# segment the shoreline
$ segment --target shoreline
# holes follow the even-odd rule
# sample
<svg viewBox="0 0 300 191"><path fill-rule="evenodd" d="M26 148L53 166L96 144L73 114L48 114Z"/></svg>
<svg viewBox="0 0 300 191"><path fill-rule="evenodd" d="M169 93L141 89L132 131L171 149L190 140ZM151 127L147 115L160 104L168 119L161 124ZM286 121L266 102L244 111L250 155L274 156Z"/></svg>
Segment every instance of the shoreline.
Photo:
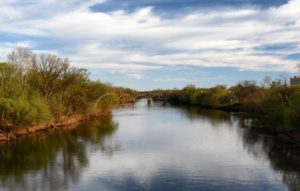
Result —
<svg viewBox="0 0 300 191"><path fill-rule="evenodd" d="M50 130L68 129L72 129L81 123L83 123L88 120L106 116L112 111L108 112L100 112L92 114L89 116L79 115L75 115L68 117L66 117L58 121L27 127L20 128L15 132L6 133L4 132L0 132L0 143L11 142L16 140L22 137L27 137L36 133L46 132ZM244 109L241 109L241 107L223 106L217 107L207 106L195 104L190 104L176 103L178 104L171 103L171 105L184 106L189 106L206 109L211 110L216 110L233 113L240 113L249 114L254 117L258 115ZM294 144L300 147L300 130L283 130L279 131L270 133L275 137L276 137L286 142ZM123 104L119 104L119 106L123 106L129 104L127 103Z"/></svg>
<svg viewBox="0 0 300 191"><path fill-rule="evenodd" d="M0 132L0 143L9 142L11 142L23 137L29 136L33 134L42 132L46 132L50 130L67 129L71 129L76 128L77 125L84 122L88 120L102 117L107 116L107 115L112 112L100 112L92 114L89 116L79 115L75 115L68 117L66 117L58 121L54 122L27 127L20 128L18 129L14 132L6 133Z"/></svg>
<svg viewBox="0 0 300 191"><path fill-rule="evenodd" d="M211 105L192 104L183 103L177 102L179 103L173 103L169 101L168 102L169 104L177 106L188 106L197 107L201 108L206 109L218 110L226 112L246 113L256 116L260 113L257 110L249 108L245 108L240 105L236 104L230 105L210 106ZM254 112L255 112L255 114L251 113Z"/></svg>

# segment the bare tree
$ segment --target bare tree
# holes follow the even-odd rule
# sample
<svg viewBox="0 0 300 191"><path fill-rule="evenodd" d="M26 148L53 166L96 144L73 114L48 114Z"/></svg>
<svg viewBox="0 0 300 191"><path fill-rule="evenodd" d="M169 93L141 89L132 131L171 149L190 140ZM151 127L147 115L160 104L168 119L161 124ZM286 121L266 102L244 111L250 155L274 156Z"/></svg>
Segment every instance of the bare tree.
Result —
<svg viewBox="0 0 300 191"><path fill-rule="evenodd" d="M40 54L39 56L38 54L36 61L33 63L32 68L33 79L35 79L31 82L38 88L44 97L47 102L56 91L61 87L61 80L63 76L67 71L69 67L69 60L60 58L55 55L51 54Z"/></svg>
<svg viewBox="0 0 300 191"><path fill-rule="evenodd" d="M285 72L285 73L280 74L280 80L285 87L287 87L289 85L289 81L290 77L288 73Z"/></svg>
<svg viewBox="0 0 300 191"><path fill-rule="evenodd" d="M279 91L279 95L280 95L287 105L289 105L289 101L292 95L293 91L293 90L289 85L289 81L290 77L288 73L282 73L280 76L279 83L283 84L282 85L282 86Z"/></svg>
<svg viewBox="0 0 300 191"><path fill-rule="evenodd" d="M16 70L15 75L14 73L15 76L18 80L21 87L21 89L17 97L21 96L24 91L25 87L27 83L27 73L30 68L31 68L32 64L34 61L36 56L35 55L30 49L21 47L19 47L9 52L9 54L7 56L8 63L13 65Z"/></svg>
<svg viewBox="0 0 300 191"><path fill-rule="evenodd" d="M19 47L8 53L7 58L8 62L16 66L19 71L21 72L25 72L30 68L35 57L34 53L29 49L27 48Z"/></svg>
<svg viewBox="0 0 300 191"><path fill-rule="evenodd" d="M262 82L262 86L265 87L270 87L272 83L272 78L269 76L265 76Z"/></svg>

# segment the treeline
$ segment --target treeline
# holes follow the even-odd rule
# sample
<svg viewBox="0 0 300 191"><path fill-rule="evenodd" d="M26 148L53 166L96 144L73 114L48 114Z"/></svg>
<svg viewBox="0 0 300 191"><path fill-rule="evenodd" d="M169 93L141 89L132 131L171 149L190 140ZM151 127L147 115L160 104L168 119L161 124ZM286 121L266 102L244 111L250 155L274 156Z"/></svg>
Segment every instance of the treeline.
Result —
<svg viewBox="0 0 300 191"><path fill-rule="evenodd" d="M286 128L289 129L300 129L300 86L289 86L287 77L276 80L272 80L267 77L262 85L258 86L256 81L243 81L234 86L227 88L226 86L220 85L210 88L198 88L192 85L187 86L181 90L166 90L162 92L168 96L168 102L192 105L197 105L202 107L206 107L234 111L244 111L259 115L267 123L269 127L277 130Z"/></svg>
<svg viewBox="0 0 300 191"><path fill-rule="evenodd" d="M38 124L60 119L66 116L70 116L76 114L86 115L93 112L97 112L106 110L117 100L112 87L97 81L90 81L87 70L79 68L71 67L68 59L62 58L50 53L33 53L30 49L22 48L17 48L8 54L6 63L0 63L0 131L10 131L19 127Z"/></svg>
<svg viewBox="0 0 300 191"><path fill-rule="evenodd" d="M138 91L128 88L120 87L114 87L114 91L117 97L118 104L123 104L135 102L138 97L137 94L138 96Z"/></svg>

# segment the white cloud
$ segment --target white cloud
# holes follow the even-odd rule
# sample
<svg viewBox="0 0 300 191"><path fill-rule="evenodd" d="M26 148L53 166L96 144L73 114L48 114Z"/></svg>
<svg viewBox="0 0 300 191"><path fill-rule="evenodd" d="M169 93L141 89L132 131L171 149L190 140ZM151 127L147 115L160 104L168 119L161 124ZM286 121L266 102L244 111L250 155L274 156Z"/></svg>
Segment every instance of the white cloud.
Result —
<svg viewBox="0 0 300 191"><path fill-rule="evenodd" d="M170 82L190 82L191 80L184 78L158 78L153 80L155 81Z"/></svg>
<svg viewBox="0 0 300 191"><path fill-rule="evenodd" d="M10 51L16 47L31 47L35 45L35 43L31 41L17 41L19 42L11 43L10 42L4 43L0 43L0 62L2 62L6 60L7 55Z"/></svg>
<svg viewBox="0 0 300 191"><path fill-rule="evenodd" d="M0 2L0 32L28 35L29 40L33 36L38 35L64 44L63 48L57 47L59 53L65 56L69 56L75 65L90 68L100 68L125 71L132 77L139 79L143 76L141 71L159 69L164 65L187 65L211 67L233 67L243 70L268 71L295 71L296 62L283 59L287 54L296 53L300 46L300 0L292 0L284 5L267 9L247 8L242 8L238 10L228 9L215 11L209 10L194 12L181 17L169 18L163 18L153 12L151 7L142 8L131 13L121 10L108 13L98 12L93 12L88 8L94 4L104 2L95 0L82 1L78 0L73 1L45 0L32 3L22 0L23 6L15 6L22 1L14 0ZM291 43L296 46L287 50L282 49L267 52L257 48L280 43ZM37 40L32 44L32 48L36 44L42 46L43 42ZM130 46L136 43L137 47ZM1 50L1 54L6 51Z"/></svg>

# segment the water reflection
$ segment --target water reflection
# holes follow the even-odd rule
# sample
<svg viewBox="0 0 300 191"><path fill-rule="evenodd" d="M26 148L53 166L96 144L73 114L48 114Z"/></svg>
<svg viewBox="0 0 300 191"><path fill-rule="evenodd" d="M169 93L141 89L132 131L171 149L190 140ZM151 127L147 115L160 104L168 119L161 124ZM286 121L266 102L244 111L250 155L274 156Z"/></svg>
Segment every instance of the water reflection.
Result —
<svg viewBox="0 0 300 191"><path fill-rule="evenodd" d="M80 178L83 171L89 165L88 152L94 147L98 147L105 153L112 155L113 153L113 148L107 147L103 141L106 136L112 135L117 128L117 124L112 122L112 116L108 117L86 123L73 130L57 131L50 132L46 134L38 134L31 137L22 139L9 145L0 145L0 189L5 188L9 190L61 190L68 189L69 184L75 184L80 181Z"/></svg>
<svg viewBox="0 0 300 191"><path fill-rule="evenodd" d="M204 120L208 120L212 125L216 127L223 123L225 123L231 126L234 121L231 114L218 110L212 110L194 107L182 107L182 109L186 114L189 119L194 120L200 120L198 119Z"/></svg>
<svg viewBox="0 0 300 191"><path fill-rule="evenodd" d="M299 149L281 141L263 132L257 132L257 120L245 115L237 115L220 111L200 109L193 107L175 107L154 101L148 106L147 100L142 100L134 105L123 106L114 110L114 121L111 116L100 120L91 122L69 132L54 132L47 134L40 134L28 139L20 140L12 145L2 145L0 152L0 189L17 190L157 190L195 190L230 191L241 190L300 191L300 157Z"/></svg>
<svg viewBox="0 0 300 191"><path fill-rule="evenodd" d="M263 157L270 161L271 167L282 174L282 181L288 186L289 190L294 191L300 191L300 149L297 145L292 145L272 136L263 132L257 133L256 129L253 127L251 128L247 128L243 134L244 145L248 152L254 155L258 158Z"/></svg>

